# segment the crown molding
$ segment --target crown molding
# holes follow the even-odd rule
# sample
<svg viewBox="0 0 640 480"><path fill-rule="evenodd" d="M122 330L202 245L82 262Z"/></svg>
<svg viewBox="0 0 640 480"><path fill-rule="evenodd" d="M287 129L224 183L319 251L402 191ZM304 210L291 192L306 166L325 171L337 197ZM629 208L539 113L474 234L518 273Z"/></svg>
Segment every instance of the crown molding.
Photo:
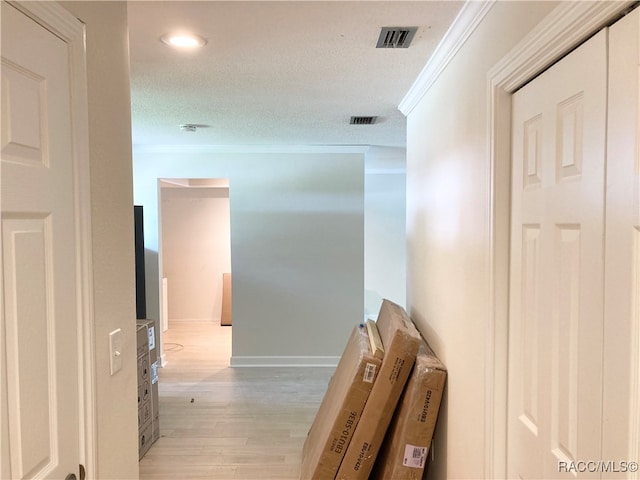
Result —
<svg viewBox="0 0 640 480"><path fill-rule="evenodd" d="M179 153L198 154L202 153L209 154L325 154L329 153L334 154L364 154L369 150L370 146L366 145L149 145L133 144L133 153L175 154Z"/></svg>
<svg viewBox="0 0 640 480"><path fill-rule="evenodd" d="M423 69L399 105L399 110L407 117L445 69L477 27L497 0L480 1L468 0L464 5L452 24Z"/></svg>
<svg viewBox="0 0 640 480"><path fill-rule="evenodd" d="M491 86L499 85L501 89L510 93L515 91L547 68L572 49L576 47L591 35L620 17L634 2L629 0L608 2L563 2L557 7L512 50L488 72L488 79Z"/></svg>
<svg viewBox="0 0 640 480"><path fill-rule="evenodd" d="M84 48L84 24L57 3L49 1L33 1L27 2L9 1L8 3L60 37L65 41L70 43L78 40Z"/></svg>

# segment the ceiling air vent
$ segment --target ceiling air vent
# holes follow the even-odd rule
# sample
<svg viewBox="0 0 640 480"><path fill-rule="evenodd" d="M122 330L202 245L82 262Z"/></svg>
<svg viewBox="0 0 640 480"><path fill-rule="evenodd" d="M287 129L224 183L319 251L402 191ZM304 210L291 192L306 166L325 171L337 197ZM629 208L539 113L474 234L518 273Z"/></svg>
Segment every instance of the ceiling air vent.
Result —
<svg viewBox="0 0 640 480"><path fill-rule="evenodd" d="M376 48L408 48L414 36L417 31L418 27L383 27L377 42Z"/></svg>
<svg viewBox="0 0 640 480"><path fill-rule="evenodd" d="M350 120L350 124L353 125L371 125L375 123L377 118L376 116L352 116Z"/></svg>
<svg viewBox="0 0 640 480"><path fill-rule="evenodd" d="M200 129L205 128L209 128L210 126L209 125L201 124L180 124L179 127L181 131L188 132L195 132Z"/></svg>

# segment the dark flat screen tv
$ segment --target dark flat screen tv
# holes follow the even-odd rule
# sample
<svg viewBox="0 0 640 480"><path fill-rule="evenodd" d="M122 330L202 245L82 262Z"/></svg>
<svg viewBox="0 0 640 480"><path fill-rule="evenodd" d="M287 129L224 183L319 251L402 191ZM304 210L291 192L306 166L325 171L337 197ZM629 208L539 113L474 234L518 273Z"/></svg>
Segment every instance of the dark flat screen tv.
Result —
<svg viewBox="0 0 640 480"><path fill-rule="evenodd" d="M145 256L144 239L143 216L143 206L134 206L135 238L135 268L136 290L136 319L146 319L146 294L145 271Z"/></svg>

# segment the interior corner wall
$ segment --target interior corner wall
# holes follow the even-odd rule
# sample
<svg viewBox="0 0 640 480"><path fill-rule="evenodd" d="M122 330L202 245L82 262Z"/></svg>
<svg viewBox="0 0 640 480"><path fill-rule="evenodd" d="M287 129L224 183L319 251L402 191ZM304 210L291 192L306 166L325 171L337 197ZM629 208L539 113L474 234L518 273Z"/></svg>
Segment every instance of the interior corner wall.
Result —
<svg viewBox="0 0 640 480"><path fill-rule="evenodd" d="M365 318L376 318L383 300L388 299L404 307L406 303L406 237L405 233L406 213L406 190L405 153L404 149L398 153L401 169L365 169L365 231L364 246Z"/></svg>
<svg viewBox="0 0 640 480"><path fill-rule="evenodd" d="M134 146L134 186L135 202L145 206L145 248L152 253L146 259L158 258L158 178L228 178L230 196L233 308L232 360L238 365L266 362L303 363L325 362L328 356L333 363L340 356L352 327L363 318L364 153L340 152L305 153L225 153L175 149L167 150ZM157 319L158 279L147 276L149 310L154 309ZM153 272L155 266L147 264L147 270Z"/></svg>
<svg viewBox="0 0 640 480"><path fill-rule="evenodd" d="M231 273L230 230L229 188L187 188L164 187L161 190L162 241L163 277L167 279L168 291L168 311L170 320L181 320L220 321L222 305L222 289L223 273Z"/></svg>
<svg viewBox="0 0 640 480"><path fill-rule="evenodd" d="M69 1L60 4L86 25L87 78L91 204L93 287L95 374L97 401L95 406L96 422L95 429L97 444L92 446L97 453L96 465L91 465L89 472L94 479L138 479L137 376L135 327L135 284L134 235L131 142L129 62L126 2ZM119 327L122 331L124 360L122 370L111 376L108 334Z"/></svg>
<svg viewBox="0 0 640 480"><path fill-rule="evenodd" d="M457 54L407 117L407 255L408 311L420 330L448 368L447 390L444 397L433 447L435 459L429 466L428 479L470 479L485 478L485 396L488 383L485 378L486 359L493 353L486 350L489 315L491 173L488 138L488 72L529 31L556 6L557 2L496 2Z"/></svg>

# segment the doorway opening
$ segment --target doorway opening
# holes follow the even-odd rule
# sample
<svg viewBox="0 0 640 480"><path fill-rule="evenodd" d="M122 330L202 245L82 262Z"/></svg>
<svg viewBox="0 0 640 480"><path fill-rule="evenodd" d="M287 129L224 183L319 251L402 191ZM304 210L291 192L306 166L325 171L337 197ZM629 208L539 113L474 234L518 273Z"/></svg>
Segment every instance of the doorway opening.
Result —
<svg viewBox="0 0 640 480"><path fill-rule="evenodd" d="M203 345L204 350L209 349L222 366L228 366L231 353L231 249L229 180L225 178L159 178L159 203L158 214L160 227L159 272L162 288L162 331L167 333L163 338L163 351L169 358L184 348L186 342L198 342L193 336L200 336L196 332L202 329L211 330L213 337L207 336L209 345Z"/></svg>

